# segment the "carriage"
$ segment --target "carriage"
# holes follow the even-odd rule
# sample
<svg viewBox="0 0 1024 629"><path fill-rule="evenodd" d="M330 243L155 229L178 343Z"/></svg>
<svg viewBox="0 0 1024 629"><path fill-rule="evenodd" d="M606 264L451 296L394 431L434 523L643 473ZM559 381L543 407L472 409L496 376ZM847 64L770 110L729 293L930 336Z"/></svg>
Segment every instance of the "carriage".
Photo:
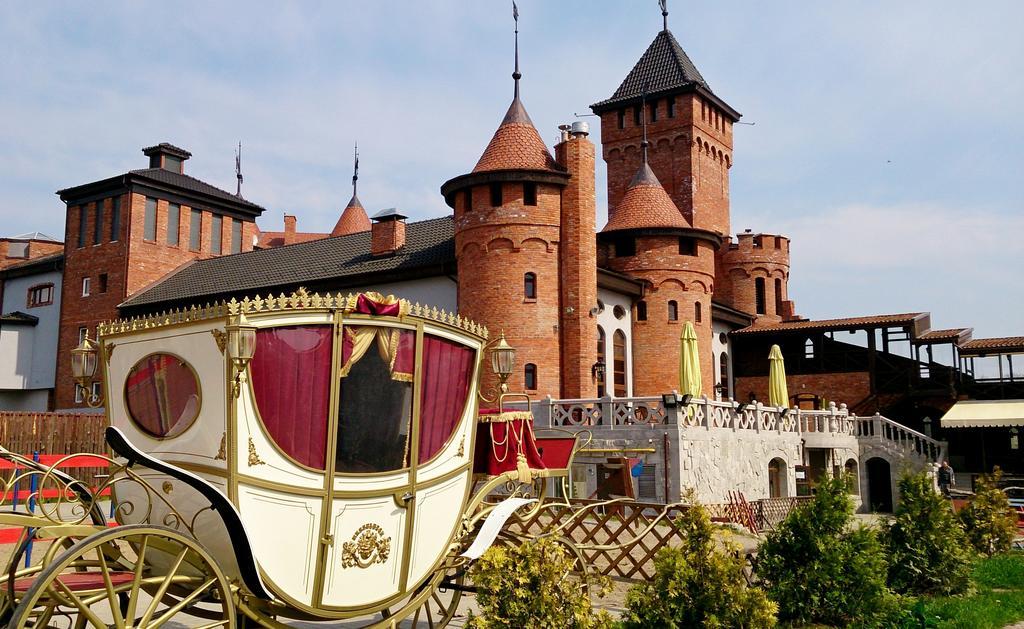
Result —
<svg viewBox="0 0 1024 629"><path fill-rule="evenodd" d="M157 627L170 620L199 618L202 627L283 626L286 620L331 621L362 619L369 626L444 626L456 610L467 565L492 543L520 539L501 530L507 518L523 518L561 499L548 487L563 484L581 443L573 434L535 434L527 397L508 393L505 383L514 362L514 350L501 338L488 342L486 329L460 316L373 293L343 296L310 294L301 289L297 293L223 303L101 325L96 344L87 339L73 354L73 373L82 385L102 381L110 471L95 487L4 449L0 455L36 477L40 503L35 514L13 507L0 513L0 526L23 526L24 532L0 581L0 612L11 627L50 627L65 617L72 626ZM21 567L25 550L44 541L33 564Z"/></svg>

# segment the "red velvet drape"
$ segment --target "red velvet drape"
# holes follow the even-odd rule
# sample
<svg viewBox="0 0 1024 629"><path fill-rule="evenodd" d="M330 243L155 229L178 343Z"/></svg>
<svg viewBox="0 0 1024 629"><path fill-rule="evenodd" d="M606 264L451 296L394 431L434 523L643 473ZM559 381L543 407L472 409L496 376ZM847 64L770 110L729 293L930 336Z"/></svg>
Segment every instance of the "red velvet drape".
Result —
<svg viewBox="0 0 1024 629"><path fill-rule="evenodd" d="M315 469L325 469L327 423L331 381L332 325L279 327L257 330L256 350L250 365L251 378L256 404L268 432L278 447L298 462Z"/></svg>
<svg viewBox="0 0 1024 629"><path fill-rule="evenodd" d="M468 401L469 387L474 365L475 352L470 348L439 337L424 335L422 369L421 414L419 442L419 460L422 465L438 453L452 435Z"/></svg>
<svg viewBox="0 0 1024 629"><path fill-rule="evenodd" d="M126 387L126 399L129 413L142 430L156 437L174 436L184 431L196 417L199 409L199 385L192 371L176 357L168 354L153 354L139 361L130 372Z"/></svg>

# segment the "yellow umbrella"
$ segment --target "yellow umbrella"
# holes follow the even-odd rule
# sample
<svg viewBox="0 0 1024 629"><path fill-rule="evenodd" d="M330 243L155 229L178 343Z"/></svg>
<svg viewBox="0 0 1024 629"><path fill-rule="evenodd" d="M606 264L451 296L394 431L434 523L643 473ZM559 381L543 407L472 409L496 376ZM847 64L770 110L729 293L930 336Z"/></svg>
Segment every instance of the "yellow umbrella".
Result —
<svg viewBox="0 0 1024 629"><path fill-rule="evenodd" d="M777 407L789 407L789 399L784 362L780 347L777 345L772 345L769 356L770 365L769 376L769 405Z"/></svg>
<svg viewBox="0 0 1024 629"><path fill-rule="evenodd" d="M679 392L684 395L689 394L695 398L701 396L701 377L700 364L696 333L690 321L686 321L681 333L680 340Z"/></svg>

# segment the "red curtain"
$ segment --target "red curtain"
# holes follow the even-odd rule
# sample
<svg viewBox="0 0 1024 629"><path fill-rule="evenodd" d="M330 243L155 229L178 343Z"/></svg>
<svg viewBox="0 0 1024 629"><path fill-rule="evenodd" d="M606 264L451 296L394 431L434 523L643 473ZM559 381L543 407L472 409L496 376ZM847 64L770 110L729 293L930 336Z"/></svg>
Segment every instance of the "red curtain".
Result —
<svg viewBox="0 0 1024 629"><path fill-rule="evenodd" d="M129 414L143 431L156 437L173 437L187 429L199 412L199 386L192 371L177 357L166 354L153 354L139 361L129 373L126 388L126 398Z"/></svg>
<svg viewBox="0 0 1024 629"><path fill-rule="evenodd" d="M331 382L332 326L290 326L257 330L256 350L250 365L251 378L256 404L268 432L278 447L298 462L315 469L325 469L327 423Z"/></svg>
<svg viewBox="0 0 1024 629"><path fill-rule="evenodd" d="M419 447L419 460L422 465L439 452L452 435L468 401L470 380L473 372L475 352L469 347L436 336L424 335L422 367L423 371L422 380Z"/></svg>

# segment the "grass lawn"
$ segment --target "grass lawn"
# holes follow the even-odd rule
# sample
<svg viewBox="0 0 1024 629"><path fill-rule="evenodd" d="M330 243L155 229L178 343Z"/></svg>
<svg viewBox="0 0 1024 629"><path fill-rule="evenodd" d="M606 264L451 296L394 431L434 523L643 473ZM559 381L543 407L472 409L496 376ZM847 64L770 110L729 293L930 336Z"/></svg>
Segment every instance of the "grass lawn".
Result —
<svg viewBox="0 0 1024 629"><path fill-rule="evenodd" d="M1024 620L1024 553L1015 552L980 560L975 567L972 577L977 589L976 594L959 597L939 597L922 599L924 617L934 626L943 629L1001 629L1009 624Z"/></svg>

